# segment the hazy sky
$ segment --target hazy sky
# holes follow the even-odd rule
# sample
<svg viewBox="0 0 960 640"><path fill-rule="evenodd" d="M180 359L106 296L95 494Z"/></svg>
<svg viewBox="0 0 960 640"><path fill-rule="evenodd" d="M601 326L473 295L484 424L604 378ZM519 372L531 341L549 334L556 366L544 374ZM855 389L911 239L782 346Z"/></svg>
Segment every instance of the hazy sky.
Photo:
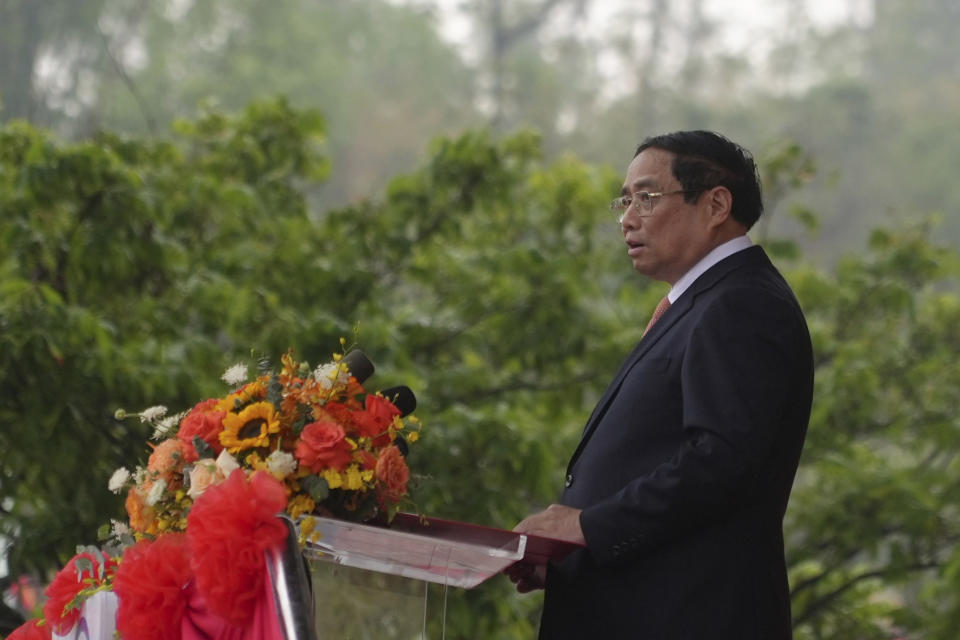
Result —
<svg viewBox="0 0 960 640"><path fill-rule="evenodd" d="M708 17L716 21L720 26L721 41L737 52L752 53L753 49L759 48L762 52L766 34L772 31L782 31L784 25L790 18L786 13L787 1L704 0ZM462 0L392 0L398 4L433 5L440 9L441 25L442 30L448 40L459 45L468 57L475 54L470 42L473 38L472 25L457 8ZM868 17L872 0L805 0L812 26L826 26L852 17L858 20L864 20ZM627 7L638 7L636 0L592 0L587 21L578 23L600 34ZM689 2L674 2L671 8L679 13L685 12Z"/></svg>

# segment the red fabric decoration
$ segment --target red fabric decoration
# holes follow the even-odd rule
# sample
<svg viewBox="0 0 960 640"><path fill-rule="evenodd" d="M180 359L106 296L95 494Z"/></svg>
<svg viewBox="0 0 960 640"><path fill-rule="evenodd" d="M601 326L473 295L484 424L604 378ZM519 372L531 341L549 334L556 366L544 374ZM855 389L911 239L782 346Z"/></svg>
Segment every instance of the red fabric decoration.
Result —
<svg viewBox="0 0 960 640"><path fill-rule="evenodd" d="M48 599L43 608L43 616L54 632L65 636L74 626L82 613L79 607L64 612L66 605L72 601L82 589L90 585L83 581L93 579L98 584L102 582L106 576L116 571L117 561L104 553L105 564L102 573L99 566L99 561L94 554L86 552L75 555L56 575L51 583L44 592ZM78 573L75 562L80 558L84 558L90 561L93 567L92 571L87 570Z"/></svg>
<svg viewBox="0 0 960 640"><path fill-rule="evenodd" d="M218 436L222 428L222 421L227 412L215 410L218 399L210 399L198 403L182 421L177 435L183 446L184 461L188 463L196 461L199 457L193 445L193 436L198 436L208 444L217 455L223 450Z"/></svg>
<svg viewBox="0 0 960 640"><path fill-rule="evenodd" d="M51 627L47 624L40 624L43 622L37 618L29 621L17 628L7 636L7 640L51 640L52 636Z"/></svg>
<svg viewBox="0 0 960 640"><path fill-rule="evenodd" d="M243 471L237 468L224 482L209 488L196 500L188 516L187 533L192 554L191 563L197 586L211 612L238 626L245 626L253 616L256 600L261 594L266 572L264 550L282 544L287 535L287 529L277 515L285 509L286 494L283 484L264 471L255 473L248 483Z"/></svg>
<svg viewBox="0 0 960 640"><path fill-rule="evenodd" d="M188 589L189 598L188 607L181 623L182 640L284 640L285 636L281 626L281 618L273 592L273 586L269 580L264 580L262 590L256 600L250 622L242 628L231 625L221 618L211 613L203 597L192 582Z"/></svg>
<svg viewBox="0 0 960 640"><path fill-rule="evenodd" d="M352 460L351 448L345 437L345 432L341 425L326 420L309 424L303 430L295 450L295 456L300 463L308 467L315 473L330 468L342 471Z"/></svg>
<svg viewBox="0 0 960 640"><path fill-rule="evenodd" d="M370 394L366 396L364 410L355 412L353 416L353 421L361 435L372 438L378 438L374 442L374 446L381 446L389 442L389 437L386 433L395 416L399 416L401 413L394 404L382 396ZM376 441L385 438L385 443Z"/></svg>
<svg viewBox="0 0 960 640"><path fill-rule="evenodd" d="M170 533L161 536L154 541L142 540L126 551L114 581L114 589L120 603L116 617L117 629L123 637L140 640L180 640L180 621L186 605L185 587L190 578L190 565L186 534Z"/></svg>

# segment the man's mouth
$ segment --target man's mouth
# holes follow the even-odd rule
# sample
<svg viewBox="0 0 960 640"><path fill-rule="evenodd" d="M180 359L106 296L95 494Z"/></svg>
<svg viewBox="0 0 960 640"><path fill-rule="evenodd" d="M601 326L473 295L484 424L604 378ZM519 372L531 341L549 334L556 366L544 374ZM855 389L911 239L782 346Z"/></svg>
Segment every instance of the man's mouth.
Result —
<svg viewBox="0 0 960 640"><path fill-rule="evenodd" d="M640 253L646 246L641 242L627 240L626 243L628 247L628 256L634 257Z"/></svg>

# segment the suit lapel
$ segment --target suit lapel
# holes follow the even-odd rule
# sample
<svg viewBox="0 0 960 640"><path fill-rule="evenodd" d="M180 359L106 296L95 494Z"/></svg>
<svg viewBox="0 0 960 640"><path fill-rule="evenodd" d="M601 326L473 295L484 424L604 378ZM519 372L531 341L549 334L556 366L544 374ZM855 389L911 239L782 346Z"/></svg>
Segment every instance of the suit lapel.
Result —
<svg viewBox="0 0 960 640"><path fill-rule="evenodd" d="M734 270L748 264L769 263L762 248L756 245L732 255L713 266L697 279L658 320L646 335L642 337L604 393L587 422L580 441L568 465L568 472L572 467L618 392L625 378L630 371L656 343L668 333L671 327L692 309L698 295L714 286Z"/></svg>

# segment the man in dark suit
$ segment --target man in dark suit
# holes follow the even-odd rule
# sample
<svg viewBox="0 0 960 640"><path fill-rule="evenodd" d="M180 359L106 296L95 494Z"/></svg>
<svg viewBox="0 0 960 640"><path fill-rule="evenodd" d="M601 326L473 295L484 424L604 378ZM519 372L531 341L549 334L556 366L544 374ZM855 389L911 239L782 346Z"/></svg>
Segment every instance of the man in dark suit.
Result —
<svg viewBox="0 0 960 640"><path fill-rule="evenodd" d="M546 568L516 566L508 572L521 592L546 587L540 637L547 640L597 637L660 640L781 640L791 638L790 605L784 554L782 522L805 436L812 399L812 349L802 311L789 287L762 250L745 235L762 212L761 190L754 161L748 152L722 136L708 131L686 131L648 138L639 146L613 208L621 210L620 225L635 270L673 286L648 328L607 389L587 423L580 442L569 463L561 502L523 520L515 530L585 543L585 548Z"/></svg>

